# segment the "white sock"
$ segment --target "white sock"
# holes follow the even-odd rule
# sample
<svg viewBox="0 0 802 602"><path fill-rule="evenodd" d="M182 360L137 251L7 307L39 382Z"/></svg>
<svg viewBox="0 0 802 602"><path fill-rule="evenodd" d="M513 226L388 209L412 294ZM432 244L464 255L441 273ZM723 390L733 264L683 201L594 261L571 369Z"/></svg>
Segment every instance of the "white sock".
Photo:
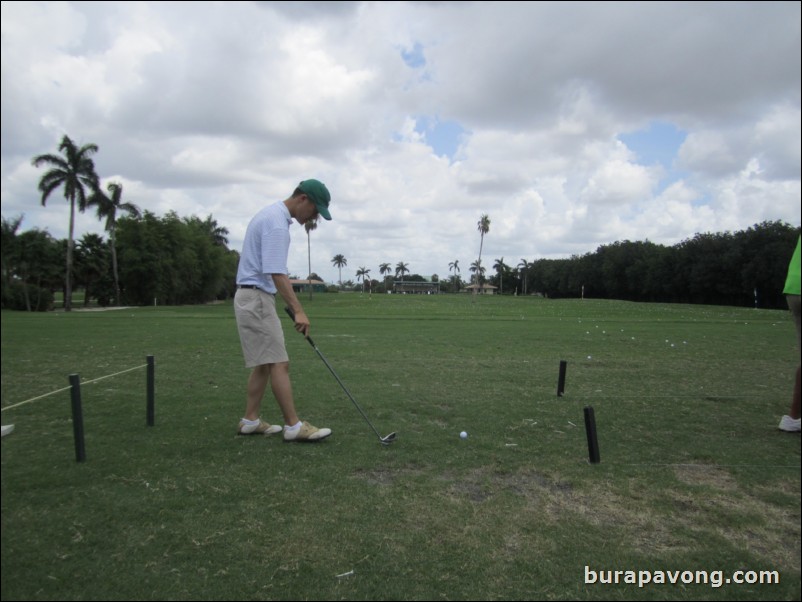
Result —
<svg viewBox="0 0 802 602"><path fill-rule="evenodd" d="M302 421L298 420L300 421L296 424L292 426L286 426L285 424L285 430L290 431L294 431L299 429L302 425Z"/></svg>
<svg viewBox="0 0 802 602"><path fill-rule="evenodd" d="M259 420L250 420L243 417L242 420L243 423L248 426L256 426L259 424Z"/></svg>

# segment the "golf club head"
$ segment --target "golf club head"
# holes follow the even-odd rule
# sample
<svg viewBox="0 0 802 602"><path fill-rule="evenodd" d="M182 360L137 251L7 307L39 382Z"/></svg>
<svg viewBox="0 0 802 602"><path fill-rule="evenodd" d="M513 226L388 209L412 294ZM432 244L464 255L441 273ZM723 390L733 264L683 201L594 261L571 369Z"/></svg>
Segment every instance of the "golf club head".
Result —
<svg viewBox="0 0 802 602"><path fill-rule="evenodd" d="M381 443L386 446L393 442L396 438L397 435L396 432L393 432L382 438L380 438Z"/></svg>
<svg viewBox="0 0 802 602"><path fill-rule="evenodd" d="M370 421L366 415L332 367L328 361L309 336L305 334L305 337L340 385L353 404L375 433L379 438L382 445L386 446L393 442L396 438L396 434L394 431L383 438ZM292 320L295 321L295 314L289 306L285 306L285 310Z"/></svg>

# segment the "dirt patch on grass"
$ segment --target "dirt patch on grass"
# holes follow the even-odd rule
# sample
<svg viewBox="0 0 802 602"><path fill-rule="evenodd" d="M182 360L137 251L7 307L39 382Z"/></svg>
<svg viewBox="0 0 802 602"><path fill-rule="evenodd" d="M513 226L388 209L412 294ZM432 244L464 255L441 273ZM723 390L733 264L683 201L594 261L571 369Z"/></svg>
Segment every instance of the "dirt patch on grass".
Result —
<svg viewBox="0 0 802 602"><path fill-rule="evenodd" d="M356 470L352 476L373 485L386 486L393 484L397 477L397 472L386 469L376 469L374 470Z"/></svg>
<svg viewBox="0 0 802 602"><path fill-rule="evenodd" d="M680 466L672 468L681 485L676 488L651 487L637 478L630 479L628 490L597 482L590 491L575 487L572 483L530 469L512 473L501 473L488 469L476 469L463 476L450 478L445 495L456 501L465 501L486 507L499 495L510 494L524 499L523 511L533 516L534 520L556 524L571 520L603 529L612 529L625 538L638 553L648 556L664 556L671 553L682 553L695 548L700 540L720 539L765 559L766 565L799 572L800 512L790 513L768 501L773 494L799 497L799 493L782 480L777 483L778 491L765 487L755 494L745 491L725 468L714 466Z"/></svg>
<svg viewBox="0 0 802 602"><path fill-rule="evenodd" d="M406 467L401 469L380 468L368 470L358 469L353 472L352 477L358 479L362 480L370 484L380 486L388 486L393 484L399 479L409 476L420 475L421 469L414 467Z"/></svg>
<svg viewBox="0 0 802 602"><path fill-rule="evenodd" d="M736 547L748 550L766 559L767 566L780 567L784 570L800 571L800 542L802 538L800 503L800 493L795 483L783 480L751 489L742 488L724 468L712 466L696 466L692 467L675 467L675 474L681 482L690 486L691 490L671 490L666 493L679 510L674 518L674 523L703 536L720 537ZM786 503L779 507L772 499L796 499L795 509L789 513Z"/></svg>
<svg viewBox="0 0 802 602"><path fill-rule="evenodd" d="M449 503L473 505L488 517L504 518L513 512L519 525L529 520L534 525L576 523L578 528L586 525L602 533L609 532L612 540L627 541L635 553L655 557L687 553L699 547L699 541L720 541L759 557L765 565L785 571L800 571L800 527L799 492L789 480L783 478L750 490L739 483L726 467L681 465L663 468L676 476L676 484L672 487L670 479L658 486L656 480L637 475L613 482L594 481L592 485L577 484L534 469L506 472L487 467L476 468L465 473L447 471L429 475L430 479L441 484L440 493ZM426 476L429 471L424 467L412 466L398 469L356 470L352 477L380 487L391 487L403 478ZM514 550L523 545L513 537L505 545ZM797 500L794 511L788 512L789 501Z"/></svg>
<svg viewBox="0 0 802 602"><path fill-rule="evenodd" d="M728 471L723 468L712 465L680 465L674 467L674 472L677 479L683 483L694 486L705 485L717 489L725 491L735 491L738 487L736 481Z"/></svg>

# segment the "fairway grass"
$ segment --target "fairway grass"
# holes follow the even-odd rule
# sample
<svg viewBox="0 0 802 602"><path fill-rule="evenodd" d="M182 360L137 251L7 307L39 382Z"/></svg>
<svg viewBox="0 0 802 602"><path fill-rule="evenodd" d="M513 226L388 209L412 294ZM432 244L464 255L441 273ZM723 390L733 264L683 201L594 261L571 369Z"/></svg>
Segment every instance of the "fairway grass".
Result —
<svg viewBox="0 0 802 602"><path fill-rule="evenodd" d="M15 433L2 439L2 599L60 600L468 600L613 599L800 600L800 436L777 431L779 417L787 412L799 355L789 312L740 308L508 297L318 294L305 304L316 343L380 433L398 432L395 443L384 448L321 361L282 313L297 405L303 419L334 430L331 438L316 444L285 443L278 437L236 437L246 379L231 305L36 314L2 312L2 404L4 408L67 387L69 374L81 375L87 460L75 462L69 390L3 411L2 424L15 424ZM586 583L587 570L607 578L610 571L703 571L722 583L624 583ZM156 420L146 427L144 367L148 354L156 363ZM583 407L594 407L601 463L589 464ZM748 578L775 570L779 584L735 583L740 571ZM565 395L556 396L560 360L567 361ZM262 418L280 421L274 401L266 398Z"/></svg>

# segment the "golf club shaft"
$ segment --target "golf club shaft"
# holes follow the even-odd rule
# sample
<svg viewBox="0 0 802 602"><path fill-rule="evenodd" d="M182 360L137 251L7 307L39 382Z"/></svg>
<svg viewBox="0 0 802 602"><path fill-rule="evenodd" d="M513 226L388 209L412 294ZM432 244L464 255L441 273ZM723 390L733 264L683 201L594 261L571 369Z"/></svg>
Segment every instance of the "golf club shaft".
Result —
<svg viewBox="0 0 802 602"><path fill-rule="evenodd" d="M331 366L317 346L313 342L313 346L316 352L326 365L329 370L335 378L351 401L362 416L380 440L383 438L381 436L349 391L345 385Z"/></svg>
<svg viewBox="0 0 802 602"><path fill-rule="evenodd" d="M380 441L384 442L384 440L352 395L325 357L311 338L307 335L305 337L340 385L353 404L380 440ZM285 310L294 322L295 316L291 308L285 306Z"/></svg>

